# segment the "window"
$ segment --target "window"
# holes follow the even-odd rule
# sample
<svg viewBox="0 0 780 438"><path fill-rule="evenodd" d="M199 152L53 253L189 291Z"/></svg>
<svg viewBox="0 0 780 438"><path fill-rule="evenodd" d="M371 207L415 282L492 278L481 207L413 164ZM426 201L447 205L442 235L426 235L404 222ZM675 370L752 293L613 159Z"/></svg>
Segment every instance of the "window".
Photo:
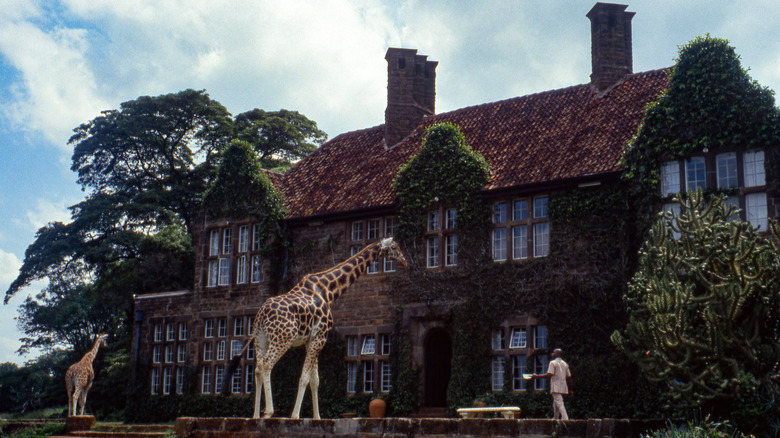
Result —
<svg viewBox="0 0 780 438"><path fill-rule="evenodd" d="M220 286L229 285L230 265L230 258L219 258L219 274L218 285Z"/></svg>
<svg viewBox="0 0 780 438"><path fill-rule="evenodd" d="M496 261L501 261L506 260L507 255L506 228L498 228L493 230L493 259Z"/></svg>
<svg viewBox="0 0 780 438"><path fill-rule="evenodd" d="M522 225L520 226L516 226L512 228L513 259L524 259L528 257L528 246L527 225Z"/></svg>
<svg viewBox="0 0 780 438"><path fill-rule="evenodd" d="M163 369L163 394L170 394L172 379L172 369L167 367Z"/></svg>
<svg viewBox="0 0 780 438"><path fill-rule="evenodd" d="M435 268L439 266L439 237L431 237L426 240L427 249L426 247L427 256L426 259L428 268Z"/></svg>
<svg viewBox="0 0 780 438"><path fill-rule="evenodd" d="M527 334L525 328L512 328L512 334L509 349L527 348Z"/></svg>
<svg viewBox="0 0 780 438"><path fill-rule="evenodd" d="M171 341L175 340L175 334L176 336L175 329L175 324L171 323L168 323L166 327L166 339L167 341Z"/></svg>
<svg viewBox="0 0 780 438"><path fill-rule="evenodd" d="M236 394L242 392L242 375L241 371L242 371L241 367L237 367L232 376L231 389L232 393Z"/></svg>
<svg viewBox="0 0 780 438"><path fill-rule="evenodd" d="M507 221L507 202L498 202L494 204L494 209L493 222L497 224L503 223Z"/></svg>
<svg viewBox="0 0 780 438"><path fill-rule="evenodd" d="M255 251L259 251L261 248L261 229L259 224L254 224L253 227L253 243L252 250Z"/></svg>
<svg viewBox="0 0 780 438"><path fill-rule="evenodd" d="M367 274L375 274L379 272L379 260L375 260L368 264L367 267L367 271L366 269Z"/></svg>
<svg viewBox="0 0 780 438"><path fill-rule="evenodd" d="M357 362L347 362L347 392L353 393L356 392L356 384L357 378L358 366Z"/></svg>
<svg viewBox="0 0 780 438"><path fill-rule="evenodd" d="M492 389L494 391L501 391L504 385L505 363L506 358L502 356L492 357L492 369L491 373Z"/></svg>
<svg viewBox="0 0 780 438"><path fill-rule="evenodd" d="M183 394L184 384L184 368L179 367L181 368L177 368L176 373L176 393L179 394Z"/></svg>
<svg viewBox="0 0 780 438"><path fill-rule="evenodd" d="M513 221L522 221L527 220L528 216L527 214L528 210L528 200L517 200L519 201L514 201L513 205L513 209L512 216Z"/></svg>
<svg viewBox="0 0 780 438"><path fill-rule="evenodd" d="M686 190L691 191L695 191L698 187L706 188L706 178L705 161L704 157L691 157L685 161L686 177Z"/></svg>
<svg viewBox="0 0 780 438"><path fill-rule="evenodd" d="M548 197L540 197L535 199L534 200L534 218L547 218Z"/></svg>
<svg viewBox="0 0 780 438"><path fill-rule="evenodd" d="M527 357L524 355L518 355L516 356L512 356L512 363L513 369L512 380L513 390L518 391L526 390L526 382L523 378L523 374L526 374L527 361ZM536 380L542 380L541 378Z"/></svg>
<svg viewBox="0 0 780 438"><path fill-rule="evenodd" d="M216 361L221 361L225 360L225 350L226 344L224 340L217 342Z"/></svg>
<svg viewBox="0 0 780 438"><path fill-rule="evenodd" d="M188 336L187 337L188 326L186 322L182 323L179 323L179 340L187 340Z"/></svg>
<svg viewBox="0 0 780 438"><path fill-rule="evenodd" d="M673 195L680 192L680 178L679 161L669 161L662 164L661 169L661 192L662 196L666 196Z"/></svg>
<svg viewBox="0 0 780 438"><path fill-rule="evenodd" d="M209 248L209 256L219 256L219 237L220 231L217 229L211 231L210 237Z"/></svg>
<svg viewBox="0 0 780 438"><path fill-rule="evenodd" d="M214 335L214 321L210 319L204 321L204 337L209 338L213 337Z"/></svg>
<svg viewBox="0 0 780 438"><path fill-rule="evenodd" d="M162 340L162 325L160 324L155 324L153 329L154 331L154 341L157 342L161 342Z"/></svg>
<svg viewBox="0 0 780 438"><path fill-rule="evenodd" d="M392 388L392 383L391 364L387 361L380 361L381 374L380 391L383 392L389 392Z"/></svg>
<svg viewBox="0 0 780 438"><path fill-rule="evenodd" d="M543 257L548 255L549 251L549 224L550 223L546 222L534 224L534 257Z"/></svg>
<svg viewBox="0 0 780 438"><path fill-rule="evenodd" d="M745 195L746 207L746 213L748 222L755 227L758 227L759 231L764 231L768 230L767 197L765 192L753 193Z"/></svg>
<svg viewBox="0 0 780 438"><path fill-rule="evenodd" d="M451 208L446 210L446 215L445 228L448 229L454 229L456 225L457 211L455 208Z"/></svg>
<svg viewBox="0 0 780 438"><path fill-rule="evenodd" d="M761 186L765 185L764 150L757 150L755 151L748 151L744 153L744 185L747 187Z"/></svg>
<svg viewBox="0 0 780 438"><path fill-rule="evenodd" d="M730 152L728 153L718 154L716 157L716 163L717 185L719 189L729 189L738 187L737 166L737 158L735 152Z"/></svg>
<svg viewBox="0 0 780 438"><path fill-rule="evenodd" d="M159 394L160 384L160 370L157 368L153 368L151 372L151 394L154 395Z"/></svg>
<svg viewBox="0 0 780 438"><path fill-rule="evenodd" d="M209 260L208 265L208 286L211 287L217 286L219 273L219 264L218 260Z"/></svg>
<svg viewBox="0 0 780 438"><path fill-rule="evenodd" d="M251 279L251 283L259 283L262 279L262 263L261 256L257 255L252 256Z"/></svg>
<svg viewBox="0 0 780 438"><path fill-rule="evenodd" d="M177 362L181 363L186 362L186 345L182 344L177 345Z"/></svg>
<svg viewBox="0 0 780 438"><path fill-rule="evenodd" d="M453 266L457 265L457 235L447 235L445 238L445 266Z"/></svg>
<svg viewBox="0 0 780 438"><path fill-rule="evenodd" d="M238 252L247 252L249 248L249 229L248 225L244 225L239 228L239 247Z"/></svg>
<svg viewBox="0 0 780 438"><path fill-rule="evenodd" d="M379 227L380 221L377 219L373 219L368 221L367 226L367 239L371 240L379 238Z"/></svg>
<svg viewBox="0 0 780 438"><path fill-rule="evenodd" d="M231 229L226 227L223 231L223 244L222 253L225 254L230 254L231 252Z"/></svg>
<svg viewBox="0 0 780 438"><path fill-rule="evenodd" d="M253 388L254 381L253 368L251 365L247 365L246 368L246 376L245 389L246 393L251 393Z"/></svg>
<svg viewBox="0 0 780 438"><path fill-rule="evenodd" d="M254 360L255 358L255 345L253 340L249 342L249 346L247 348L247 360Z"/></svg>
<svg viewBox="0 0 780 438"><path fill-rule="evenodd" d="M395 260L394 260L390 258L384 258L384 271L387 272L395 272L396 270L396 265Z"/></svg>
<svg viewBox="0 0 780 438"><path fill-rule="evenodd" d="M492 331L492 349L497 350L505 350L505 334L503 329L499 328Z"/></svg>
<svg viewBox="0 0 780 438"><path fill-rule="evenodd" d="M547 355L538 355L534 356L535 370L535 374L546 374L548 366L548 362ZM534 379L534 386L536 390L544 390L546 387L546 383L547 379Z"/></svg>
<svg viewBox="0 0 780 438"><path fill-rule="evenodd" d="M362 349L361 351L361 355L371 355L375 354L375 337L372 335L364 336Z"/></svg>
<svg viewBox="0 0 780 438"><path fill-rule="evenodd" d="M428 231L438 231L440 228L440 223L439 212L437 211L433 211L428 213Z"/></svg>
<svg viewBox="0 0 780 438"><path fill-rule="evenodd" d="M201 392L205 394L211 393L211 370L209 366L204 366L202 370L202 383Z"/></svg>
<svg viewBox="0 0 780 438"><path fill-rule="evenodd" d="M203 361L209 361L213 360L213 347L212 343L206 343L204 344L203 345Z"/></svg>
<svg viewBox="0 0 780 438"><path fill-rule="evenodd" d="M385 218L385 237L390 237L394 236L395 226L395 218L393 217L387 217L389 218Z"/></svg>
<svg viewBox="0 0 780 438"><path fill-rule="evenodd" d="M347 356L358 356L359 353L358 340L357 336L347 336Z"/></svg>
<svg viewBox="0 0 780 438"><path fill-rule="evenodd" d="M161 363L161 346L158 345L153 347L153 355L152 353L153 359L153 363L157 364Z"/></svg>
<svg viewBox="0 0 780 438"><path fill-rule="evenodd" d="M234 318L234 336L239 337L245 336L244 335L244 317L236 317L238 318Z"/></svg>
<svg viewBox="0 0 780 438"><path fill-rule="evenodd" d="M227 320L225 319L219 319L218 322L218 337L225 337L227 332L226 333L227 325Z"/></svg>
<svg viewBox="0 0 780 438"><path fill-rule="evenodd" d="M166 345L165 348L165 363L173 363L174 359L174 352L173 345Z"/></svg>
<svg viewBox="0 0 780 438"><path fill-rule="evenodd" d="M359 253L361 248L358 246L351 246L350 249L350 257L351 257Z"/></svg>
<svg viewBox="0 0 780 438"><path fill-rule="evenodd" d="M391 335L389 334L382 334L381 337L381 354L384 355L389 355L391 350Z"/></svg>
<svg viewBox="0 0 780 438"><path fill-rule="evenodd" d="M237 259L237 273L236 284L245 284L247 281L247 256L243 255Z"/></svg>
<svg viewBox="0 0 780 438"><path fill-rule="evenodd" d="M243 347L243 345L242 341L238 340L231 340L230 359L239 355Z"/></svg>
<svg viewBox="0 0 780 438"><path fill-rule="evenodd" d="M364 361L363 364L363 392L369 393L374 391L374 366L373 361Z"/></svg>
<svg viewBox="0 0 780 438"><path fill-rule="evenodd" d="M547 327L541 325L535 327L534 348L539 349L543 349L547 348Z"/></svg>
<svg viewBox="0 0 780 438"><path fill-rule="evenodd" d="M219 391L220 392L221 392L223 385L224 369L224 365L219 365L215 367L215 393Z"/></svg>
<svg viewBox="0 0 780 438"><path fill-rule="evenodd" d="M364 223L362 222L353 222L352 225L352 229L351 236L352 240L363 240L364 236Z"/></svg>

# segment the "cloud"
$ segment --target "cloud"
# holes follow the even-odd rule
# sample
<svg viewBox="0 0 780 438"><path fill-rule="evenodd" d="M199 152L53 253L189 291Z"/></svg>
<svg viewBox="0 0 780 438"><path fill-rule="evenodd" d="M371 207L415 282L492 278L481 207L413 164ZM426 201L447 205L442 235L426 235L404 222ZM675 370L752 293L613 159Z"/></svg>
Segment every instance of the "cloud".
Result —
<svg viewBox="0 0 780 438"><path fill-rule="evenodd" d="M52 201L44 198L40 198L35 201L34 207L25 212L26 221L18 220L20 226L32 231L36 231L41 228L52 222L60 222L67 223L71 221L70 211L67 209L68 203L64 201Z"/></svg>
<svg viewBox="0 0 780 438"><path fill-rule="evenodd" d="M16 326L17 307L25 301L26 295L22 294L18 294L6 305L0 305L0 363L7 362L13 362L19 364L23 363L23 358L14 352L22 345L19 339L22 335L18 330ZM11 282L15 279L22 264L21 260L14 254L0 249L0 281L0 291L6 291Z"/></svg>

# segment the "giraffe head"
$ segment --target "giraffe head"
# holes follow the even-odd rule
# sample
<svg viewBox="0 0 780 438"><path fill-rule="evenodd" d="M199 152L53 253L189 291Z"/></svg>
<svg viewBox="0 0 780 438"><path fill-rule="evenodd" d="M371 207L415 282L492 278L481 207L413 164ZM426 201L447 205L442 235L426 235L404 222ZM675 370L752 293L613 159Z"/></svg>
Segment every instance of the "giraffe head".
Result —
<svg viewBox="0 0 780 438"><path fill-rule="evenodd" d="M107 339L108 334L104 333L100 333L98 337L98 342L102 347L106 348L108 347L106 339Z"/></svg>
<svg viewBox="0 0 780 438"><path fill-rule="evenodd" d="M399 263L402 267L406 267L407 263L403 254L398 244L390 237L383 239L380 243L380 251L378 255L380 257L387 257L392 259Z"/></svg>

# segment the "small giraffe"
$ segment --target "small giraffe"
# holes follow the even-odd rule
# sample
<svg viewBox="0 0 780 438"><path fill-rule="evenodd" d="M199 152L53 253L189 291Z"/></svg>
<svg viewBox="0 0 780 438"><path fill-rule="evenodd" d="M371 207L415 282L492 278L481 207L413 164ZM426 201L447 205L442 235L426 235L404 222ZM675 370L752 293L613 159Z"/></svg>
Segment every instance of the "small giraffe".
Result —
<svg viewBox="0 0 780 438"><path fill-rule="evenodd" d="M255 318L252 336L258 354L254 373L256 385L255 404L253 418L259 418L261 390L264 389L266 403L264 413L266 419L274 413L271 386L271 372L275 364L290 347L306 346L306 354L295 404L291 418L298 418L303 397L307 386L311 389L314 419L319 419L318 396L318 356L326 342L327 334L334 324L330 306L343 292L349 288L371 263L383 257L391 258L405 268L407 263L397 243L387 238L369 245L352 257L330 269L306 276L286 294L269 298L262 305ZM239 358L248 347L247 342Z"/></svg>
<svg viewBox="0 0 780 438"><path fill-rule="evenodd" d="M107 347L106 339L108 334L100 334L96 340L90 351L86 353L80 361L70 366L66 374L66 387L68 395L68 416L75 415L84 415L84 410L86 402L87 394L91 387L94 377L94 373L92 363L97 353L100 346ZM80 405L80 413L77 414L77 409Z"/></svg>

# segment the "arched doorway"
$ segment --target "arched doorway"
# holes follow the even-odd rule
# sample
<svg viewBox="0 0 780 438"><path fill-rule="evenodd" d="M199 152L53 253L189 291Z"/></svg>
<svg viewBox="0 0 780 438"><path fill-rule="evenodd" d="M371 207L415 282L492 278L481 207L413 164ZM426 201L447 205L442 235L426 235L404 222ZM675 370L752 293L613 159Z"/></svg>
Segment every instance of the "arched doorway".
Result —
<svg viewBox="0 0 780 438"><path fill-rule="evenodd" d="M425 407L445 407L447 390L451 374L451 368L452 346L450 334L445 329L439 328L433 328L427 335L424 346L424 365Z"/></svg>

